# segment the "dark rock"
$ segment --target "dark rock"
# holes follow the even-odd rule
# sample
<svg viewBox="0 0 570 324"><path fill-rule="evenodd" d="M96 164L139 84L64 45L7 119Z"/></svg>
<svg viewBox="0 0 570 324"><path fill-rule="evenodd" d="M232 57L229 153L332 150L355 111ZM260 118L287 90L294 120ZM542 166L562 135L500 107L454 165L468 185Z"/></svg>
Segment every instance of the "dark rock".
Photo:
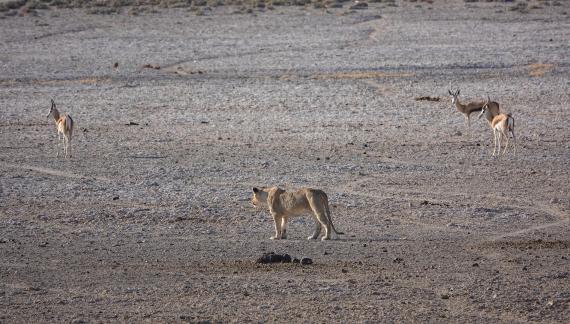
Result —
<svg viewBox="0 0 570 324"><path fill-rule="evenodd" d="M267 263L288 263L292 262L292 259L290 255L286 254L280 255L282 254L276 254L273 252L269 252L271 253L266 253L256 260L256 263L262 263L266 264Z"/></svg>
<svg viewBox="0 0 570 324"><path fill-rule="evenodd" d="M303 265L309 265L313 263L313 260L309 258L305 257L303 257L302 259L301 257L300 263Z"/></svg>
<svg viewBox="0 0 570 324"><path fill-rule="evenodd" d="M360 2L356 1L354 5L350 6L349 8L354 10L355 9L366 9L368 8L368 4L365 2Z"/></svg>

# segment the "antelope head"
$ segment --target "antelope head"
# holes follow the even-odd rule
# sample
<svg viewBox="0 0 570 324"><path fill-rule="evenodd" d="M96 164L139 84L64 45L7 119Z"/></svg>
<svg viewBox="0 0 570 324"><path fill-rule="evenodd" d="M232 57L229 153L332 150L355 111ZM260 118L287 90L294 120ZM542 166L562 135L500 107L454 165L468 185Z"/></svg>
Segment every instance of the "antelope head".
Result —
<svg viewBox="0 0 570 324"><path fill-rule="evenodd" d="M490 98L489 95L485 103L482 107L481 113L479 114L478 118L481 118L487 111L489 108Z"/></svg>
<svg viewBox="0 0 570 324"><path fill-rule="evenodd" d="M456 89L458 90L454 92L450 89L449 88L448 92L451 97L451 101L452 105L456 105L455 104L460 93L460 89Z"/></svg>
<svg viewBox="0 0 570 324"><path fill-rule="evenodd" d="M51 99L51 107L48 114L46 118L49 118L54 112L54 110L57 111L56 109L56 105L53 99Z"/></svg>

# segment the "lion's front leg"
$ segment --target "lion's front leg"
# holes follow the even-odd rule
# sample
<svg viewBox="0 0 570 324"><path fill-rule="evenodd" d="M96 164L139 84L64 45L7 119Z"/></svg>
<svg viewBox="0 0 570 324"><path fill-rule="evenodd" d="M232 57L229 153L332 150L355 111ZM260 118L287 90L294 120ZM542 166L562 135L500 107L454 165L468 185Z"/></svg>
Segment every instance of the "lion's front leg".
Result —
<svg viewBox="0 0 570 324"><path fill-rule="evenodd" d="M279 239L283 238L282 237L282 230L281 232L282 224L282 216L275 213L272 213L272 214L274 221L275 231L275 235L269 238L272 240Z"/></svg>
<svg viewBox="0 0 570 324"><path fill-rule="evenodd" d="M288 220L287 217L283 216L281 219L281 239L287 239L287 224Z"/></svg>

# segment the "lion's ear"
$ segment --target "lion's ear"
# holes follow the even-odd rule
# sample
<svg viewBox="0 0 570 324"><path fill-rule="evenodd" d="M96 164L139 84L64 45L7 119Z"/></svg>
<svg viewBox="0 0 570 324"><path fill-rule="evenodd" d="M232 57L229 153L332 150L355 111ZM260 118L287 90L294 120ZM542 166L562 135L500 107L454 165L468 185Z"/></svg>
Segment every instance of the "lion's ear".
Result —
<svg viewBox="0 0 570 324"><path fill-rule="evenodd" d="M254 193L258 193L259 191L259 189L255 187L253 187L253 191Z"/></svg>

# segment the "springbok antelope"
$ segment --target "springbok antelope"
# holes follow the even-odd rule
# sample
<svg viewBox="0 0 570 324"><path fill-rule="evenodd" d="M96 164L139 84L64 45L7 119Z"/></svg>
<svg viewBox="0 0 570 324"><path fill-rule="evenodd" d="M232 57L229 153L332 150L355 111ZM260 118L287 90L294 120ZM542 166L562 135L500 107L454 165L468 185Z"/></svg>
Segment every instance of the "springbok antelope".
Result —
<svg viewBox="0 0 570 324"><path fill-rule="evenodd" d="M470 127L470 115L474 112L482 111L481 110L485 102L470 102L466 104L461 104L459 99L460 89L456 90L458 91L453 92L449 89L448 91L451 97L451 101L458 111L464 115L468 127ZM491 122L493 117L500 113L499 108L499 104L496 102L489 102L488 105L488 109L485 115L488 121Z"/></svg>
<svg viewBox="0 0 570 324"><path fill-rule="evenodd" d="M58 134L58 146L62 139L61 135L63 135L63 139L64 153L65 157L71 158L71 142L74 124L73 120L70 115L66 113L62 117L60 114L53 99L51 99L51 107L49 112L46 118L52 117L56 125ZM59 156L59 148L56 155Z"/></svg>
<svg viewBox="0 0 570 324"><path fill-rule="evenodd" d="M506 141L505 146L503 150L503 156L508 148L509 140L508 132L511 132L513 139L514 150L514 154L516 154L516 138L514 130L515 125L514 118L509 114L500 113L500 114L494 116L490 124L493 131L494 139L494 148L492 156L496 155L495 154L496 148L498 142L498 151L497 155L500 155L501 151L501 143L504 137ZM479 117L480 119L483 115L488 116L489 104L490 104L490 100L489 96L486 102L483 106Z"/></svg>

